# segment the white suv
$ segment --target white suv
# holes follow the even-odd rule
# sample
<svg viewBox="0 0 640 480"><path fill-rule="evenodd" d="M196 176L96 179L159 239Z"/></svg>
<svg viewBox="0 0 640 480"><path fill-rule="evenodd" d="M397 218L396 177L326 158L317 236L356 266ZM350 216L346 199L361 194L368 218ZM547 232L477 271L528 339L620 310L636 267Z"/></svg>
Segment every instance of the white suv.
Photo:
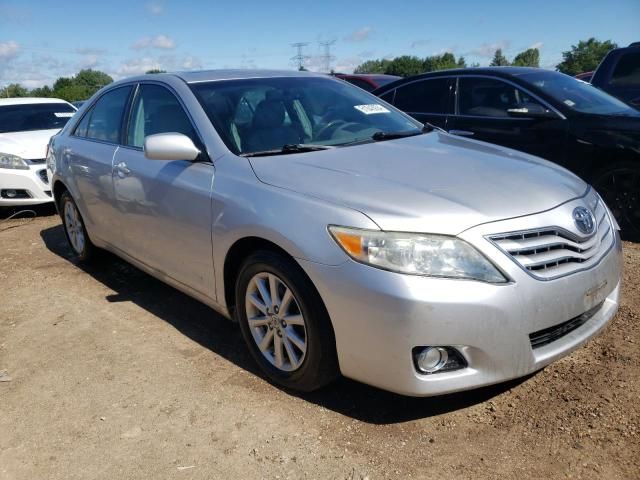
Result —
<svg viewBox="0 0 640 480"><path fill-rule="evenodd" d="M0 100L0 206L34 205L53 201L46 166L46 150L50 137L57 133L76 112L76 108L64 100L48 98L10 98Z"/></svg>

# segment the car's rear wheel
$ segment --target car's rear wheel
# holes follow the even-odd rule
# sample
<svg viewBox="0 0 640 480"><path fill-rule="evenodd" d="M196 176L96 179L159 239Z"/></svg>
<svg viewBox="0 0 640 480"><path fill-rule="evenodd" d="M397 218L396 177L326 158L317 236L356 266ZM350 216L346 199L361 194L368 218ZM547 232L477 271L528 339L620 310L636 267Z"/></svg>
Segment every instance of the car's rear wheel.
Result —
<svg viewBox="0 0 640 480"><path fill-rule="evenodd" d="M312 391L324 386L337 376L338 370L335 349L335 340L328 315L319 295L300 267L284 255L274 252L264 251L251 255L242 266L236 282L236 309L243 336L253 357L269 378L277 384L299 391Z"/></svg>
<svg viewBox="0 0 640 480"><path fill-rule="evenodd" d="M600 171L594 176L592 184L607 204L620 226L623 238L630 240L640 240L640 165L629 162L621 162L610 166Z"/></svg>
<svg viewBox="0 0 640 480"><path fill-rule="evenodd" d="M74 200L68 192L64 192L60 198L59 210L61 216L66 237L70 246L74 252L81 261L87 261L93 258L96 253L96 248L90 240L85 227L83 219Z"/></svg>

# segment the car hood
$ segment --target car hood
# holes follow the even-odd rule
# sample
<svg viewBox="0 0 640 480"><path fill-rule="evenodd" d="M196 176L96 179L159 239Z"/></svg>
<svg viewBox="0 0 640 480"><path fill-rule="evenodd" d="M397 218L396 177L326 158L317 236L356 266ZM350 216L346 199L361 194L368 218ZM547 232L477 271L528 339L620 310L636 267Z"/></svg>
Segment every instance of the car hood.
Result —
<svg viewBox="0 0 640 480"><path fill-rule="evenodd" d="M44 159L46 156L46 148L51 137L57 133L60 129L49 129L47 130L30 131L16 132L0 133L0 152L16 155L26 159Z"/></svg>
<svg viewBox="0 0 640 480"><path fill-rule="evenodd" d="M440 132L402 139L300 154L249 158L257 176L262 182L353 208L367 215L383 230L457 234L478 224L535 213L549 209L585 193L588 185L566 170L539 158L482 142L464 139Z"/></svg>

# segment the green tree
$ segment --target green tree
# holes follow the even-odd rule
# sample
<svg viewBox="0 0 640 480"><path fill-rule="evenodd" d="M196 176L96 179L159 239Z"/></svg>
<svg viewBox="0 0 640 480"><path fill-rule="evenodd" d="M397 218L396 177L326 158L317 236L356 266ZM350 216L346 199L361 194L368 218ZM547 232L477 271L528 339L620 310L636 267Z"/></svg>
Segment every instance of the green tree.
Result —
<svg viewBox="0 0 640 480"><path fill-rule="evenodd" d="M151 69L145 72L147 74L153 74L166 73L166 70L158 69Z"/></svg>
<svg viewBox="0 0 640 480"><path fill-rule="evenodd" d="M426 57L423 61L423 72L442 70L466 67L466 63L463 56L458 59L451 53L447 52L441 55L437 55Z"/></svg>
<svg viewBox="0 0 640 480"><path fill-rule="evenodd" d="M502 51L502 49L498 48L495 53L491 63L489 64L492 66L509 66L510 64L508 60L504 55Z"/></svg>
<svg viewBox="0 0 640 480"><path fill-rule="evenodd" d="M380 74L385 73L390 63L390 60L384 59L378 60L370 60L366 61L354 69L354 73L359 74L373 74L378 73Z"/></svg>
<svg viewBox="0 0 640 480"><path fill-rule="evenodd" d="M0 90L0 98L5 98L26 97L30 95L27 89L19 84L13 83L6 86Z"/></svg>
<svg viewBox="0 0 640 480"><path fill-rule="evenodd" d="M518 54L514 59L512 63L513 66L539 67L540 55L540 51L536 48L530 48Z"/></svg>
<svg viewBox="0 0 640 480"><path fill-rule="evenodd" d="M384 73L401 76L409 76L418 74L424 72L424 64L423 60L415 56L404 56L397 57L391 60Z"/></svg>
<svg viewBox="0 0 640 480"><path fill-rule="evenodd" d="M51 88L50 87L45 85L46 86L36 88L31 90L30 95L30 96L35 97L51 97L53 96L53 92Z"/></svg>
<svg viewBox="0 0 640 480"><path fill-rule="evenodd" d="M606 54L612 49L617 48L617 44L609 40L600 41L592 37L585 41L579 41L578 45L572 45L570 50L563 52L563 61L556 66L556 69L561 72L572 76L583 72L595 70Z"/></svg>
<svg viewBox="0 0 640 480"><path fill-rule="evenodd" d="M113 81L112 77L101 71L89 69L79 71L74 77L60 77L54 82L53 87L52 96L70 101L85 100L91 96L101 88Z"/></svg>

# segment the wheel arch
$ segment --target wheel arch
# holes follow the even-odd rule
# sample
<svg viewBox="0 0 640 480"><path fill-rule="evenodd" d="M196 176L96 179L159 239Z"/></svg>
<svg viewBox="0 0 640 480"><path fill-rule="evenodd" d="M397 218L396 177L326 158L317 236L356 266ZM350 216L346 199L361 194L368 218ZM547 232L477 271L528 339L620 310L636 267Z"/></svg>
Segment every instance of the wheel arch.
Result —
<svg viewBox="0 0 640 480"><path fill-rule="evenodd" d="M233 321L237 320L235 314L236 301L235 294L235 285L240 269L244 260L257 251L269 251L281 254L291 260L298 268L303 275L309 280L322 304L326 312L326 306L312 280L293 255L292 255L279 245L270 240L256 236L248 236L236 240L228 250L225 258L223 270L223 278L224 298L228 312ZM331 327L333 331L333 325Z"/></svg>

